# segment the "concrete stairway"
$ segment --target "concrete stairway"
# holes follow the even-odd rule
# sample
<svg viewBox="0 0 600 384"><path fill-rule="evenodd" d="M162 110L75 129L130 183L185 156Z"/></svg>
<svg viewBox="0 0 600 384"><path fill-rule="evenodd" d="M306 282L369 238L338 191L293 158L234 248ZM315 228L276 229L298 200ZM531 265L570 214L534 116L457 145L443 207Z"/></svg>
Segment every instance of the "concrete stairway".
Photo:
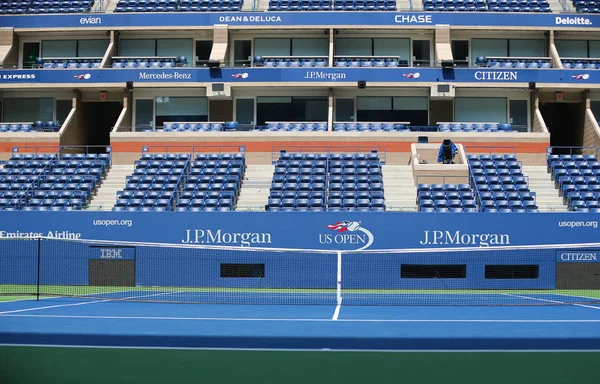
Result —
<svg viewBox="0 0 600 384"><path fill-rule="evenodd" d="M240 194L237 203L236 211L264 211L267 203L274 170L274 165L249 165L246 167L245 176L242 185Z"/></svg>
<svg viewBox="0 0 600 384"><path fill-rule="evenodd" d="M242 11L267 11L268 9L269 4L269 0L244 0L242 8ZM256 9L252 8L256 7Z"/></svg>
<svg viewBox="0 0 600 384"><path fill-rule="evenodd" d="M412 167L409 165L384 165L382 168L386 208L387 211L417 211L416 199L417 195L412 172Z"/></svg>
<svg viewBox="0 0 600 384"><path fill-rule="evenodd" d="M126 184L126 177L132 175L134 171L134 164L130 164L126 165L112 165L106 177L103 181L96 195L92 199L87 210L95 210L110 211L116 203L117 196L117 192L123 190Z"/></svg>
<svg viewBox="0 0 600 384"><path fill-rule="evenodd" d="M567 206L563 202L562 197L559 196L558 191L555 187L550 175L547 171L546 166L523 166L522 169L524 175L529 177L529 187L531 191L536 193L536 199L539 210L546 212L550 211L559 212L567 212Z"/></svg>
<svg viewBox="0 0 600 384"><path fill-rule="evenodd" d="M396 0L396 4L398 12L399 11L407 11L407 10L419 12L419 11L423 11L423 0Z"/></svg>

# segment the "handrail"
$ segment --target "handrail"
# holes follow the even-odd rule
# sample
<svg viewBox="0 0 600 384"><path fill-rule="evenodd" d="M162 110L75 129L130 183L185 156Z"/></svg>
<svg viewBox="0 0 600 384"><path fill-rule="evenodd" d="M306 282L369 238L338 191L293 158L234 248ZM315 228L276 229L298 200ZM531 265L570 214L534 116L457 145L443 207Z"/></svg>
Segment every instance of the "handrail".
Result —
<svg viewBox="0 0 600 384"><path fill-rule="evenodd" d="M305 146L283 145L274 145L272 148L272 163L275 163L279 158L282 152L293 153L311 153L326 154L347 153L361 154L378 153L380 162L383 166L386 162L387 152L385 147L379 146L367 146L369 145L361 146L344 145L334 146Z"/></svg>
<svg viewBox="0 0 600 384"><path fill-rule="evenodd" d="M489 150L489 154L491 155L495 153L505 153L503 154L511 153L515 155L517 154L517 152L516 147L512 146L497 146L491 145L487 146L483 145L474 145L476 146L471 146L465 147L465 152L467 152L467 150L475 152L483 152L481 151L473 151L473 149L480 148L486 149ZM513 151L507 151L503 149L510 149ZM495 151L497 149L500 151Z"/></svg>
<svg viewBox="0 0 600 384"><path fill-rule="evenodd" d="M591 152L598 160L600 152L600 147L588 146L551 146L546 148L546 158L551 154L567 154L571 155L578 154L583 154L587 151ZM567 152L569 153L562 153Z"/></svg>

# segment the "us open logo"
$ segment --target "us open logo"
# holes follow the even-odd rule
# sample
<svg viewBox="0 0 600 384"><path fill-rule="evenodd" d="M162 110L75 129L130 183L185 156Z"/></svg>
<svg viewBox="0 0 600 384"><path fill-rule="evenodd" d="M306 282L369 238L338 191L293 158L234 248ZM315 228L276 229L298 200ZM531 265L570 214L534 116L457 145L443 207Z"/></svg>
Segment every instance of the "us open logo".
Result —
<svg viewBox="0 0 600 384"><path fill-rule="evenodd" d="M327 224L326 228L338 233L333 234L329 233L319 235L319 240L320 244L356 245L358 247L354 250L360 251L368 248L374 243L374 235L367 229L361 226L361 223L356 221L343 221L328 225Z"/></svg>

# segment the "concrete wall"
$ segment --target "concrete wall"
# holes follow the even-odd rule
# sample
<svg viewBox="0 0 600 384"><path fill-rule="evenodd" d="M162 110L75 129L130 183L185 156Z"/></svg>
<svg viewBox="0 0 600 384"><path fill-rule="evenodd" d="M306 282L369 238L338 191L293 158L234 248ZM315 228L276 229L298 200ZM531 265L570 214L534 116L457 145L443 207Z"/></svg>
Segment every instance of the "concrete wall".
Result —
<svg viewBox="0 0 600 384"><path fill-rule="evenodd" d="M584 119L583 146L591 146L600 147L600 128L596 118L593 113L590 107L590 97L589 92L586 92L586 96L585 111Z"/></svg>
<svg viewBox="0 0 600 384"><path fill-rule="evenodd" d="M85 123L82 111L82 93L78 90L73 90L73 104L72 108L75 110L67 127L62 134L60 138L60 145L79 145L83 142L85 142L85 130L84 132Z"/></svg>
<svg viewBox="0 0 600 384"><path fill-rule="evenodd" d="M422 144L412 143L411 148L413 175L415 184L428 183L451 184L468 183L469 177L469 173L466 155L464 148L461 144L457 144L458 150L455 159L455 164L441 164L437 162L437 159L441 143L429 144Z"/></svg>

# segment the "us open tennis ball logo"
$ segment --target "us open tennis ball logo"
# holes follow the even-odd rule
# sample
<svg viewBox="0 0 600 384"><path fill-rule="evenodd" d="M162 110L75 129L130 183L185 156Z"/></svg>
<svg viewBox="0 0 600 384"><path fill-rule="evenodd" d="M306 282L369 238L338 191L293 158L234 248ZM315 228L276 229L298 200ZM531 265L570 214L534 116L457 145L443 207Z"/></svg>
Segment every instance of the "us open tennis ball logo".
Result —
<svg viewBox="0 0 600 384"><path fill-rule="evenodd" d="M352 247L353 250L363 250L368 248L374 243L374 236L369 230L361 226L361 223L357 221L343 221L328 225L325 227L337 233L333 234L331 233L319 234L319 242L322 244L331 245L335 244L342 245L347 249L346 245L355 245L356 247Z"/></svg>

